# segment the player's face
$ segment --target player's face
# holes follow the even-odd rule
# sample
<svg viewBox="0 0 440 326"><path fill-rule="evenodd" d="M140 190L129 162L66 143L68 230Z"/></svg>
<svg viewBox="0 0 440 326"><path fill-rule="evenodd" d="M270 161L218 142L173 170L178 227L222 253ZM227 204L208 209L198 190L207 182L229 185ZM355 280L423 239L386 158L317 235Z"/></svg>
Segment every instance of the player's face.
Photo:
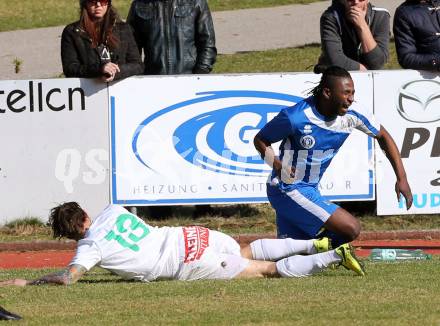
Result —
<svg viewBox="0 0 440 326"><path fill-rule="evenodd" d="M335 115L339 115L341 116L345 115L350 107L354 100L354 92L355 94L354 84L352 79L348 77L344 77L342 78L336 78L334 81L330 91L330 96L331 106Z"/></svg>
<svg viewBox="0 0 440 326"><path fill-rule="evenodd" d="M90 227L91 223L91 220L87 214L86 215L82 228L81 233L81 238L85 238L84 237L86 233Z"/></svg>

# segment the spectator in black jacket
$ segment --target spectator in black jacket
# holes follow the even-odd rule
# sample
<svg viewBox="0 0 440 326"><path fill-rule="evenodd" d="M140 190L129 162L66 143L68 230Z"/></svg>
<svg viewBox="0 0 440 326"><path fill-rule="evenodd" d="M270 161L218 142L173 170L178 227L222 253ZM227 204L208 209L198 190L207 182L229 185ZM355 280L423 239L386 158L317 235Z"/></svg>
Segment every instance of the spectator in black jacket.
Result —
<svg viewBox="0 0 440 326"><path fill-rule="evenodd" d="M398 60L400 65L406 69L412 69L438 71L440 70L440 0L407 0L398 7L395 12L393 29Z"/></svg>
<svg viewBox="0 0 440 326"><path fill-rule="evenodd" d="M143 69L141 59L135 42L133 33L129 25L121 21L111 3L111 0L80 0L80 5L81 11L80 20L65 27L62 34L61 47L61 53L64 75L68 77L101 78L103 81L108 82L128 77L132 75L141 74Z"/></svg>
<svg viewBox="0 0 440 326"><path fill-rule="evenodd" d="M319 73L329 66L335 65L350 71L381 69L387 61L389 56L390 16L386 9L375 7L367 0L333 0L332 4L322 15L320 21L320 28L322 52L317 65L315 67L315 72Z"/></svg>
<svg viewBox="0 0 440 326"><path fill-rule="evenodd" d="M215 44L215 33L211 13L208 6L207 0L134 0L128 13L127 21L134 29L136 42L140 52L143 50L144 57L145 75L204 74L210 73L216 60L217 52ZM152 206L148 208L152 216L160 218L172 215L172 206ZM212 213L209 205L197 205L194 213L195 217Z"/></svg>
<svg viewBox="0 0 440 326"><path fill-rule="evenodd" d="M210 73L215 62L217 53L215 45L215 34L211 14L206 0L190 0L186 1L176 0L134 0L131 6L127 21L133 28L139 49L144 51L145 75L199 74Z"/></svg>

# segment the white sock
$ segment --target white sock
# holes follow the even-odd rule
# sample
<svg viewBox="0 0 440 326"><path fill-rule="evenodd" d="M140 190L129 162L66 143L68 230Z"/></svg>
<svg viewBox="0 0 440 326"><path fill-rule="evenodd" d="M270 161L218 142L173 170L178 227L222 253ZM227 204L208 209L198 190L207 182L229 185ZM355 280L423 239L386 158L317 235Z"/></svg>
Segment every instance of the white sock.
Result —
<svg viewBox="0 0 440 326"><path fill-rule="evenodd" d="M250 245L252 252L253 259L258 260L273 261L277 261L283 258L291 256L298 254L313 254L317 252L313 244L313 240L296 240L289 238L285 239L260 239L252 242Z"/></svg>
<svg viewBox="0 0 440 326"><path fill-rule="evenodd" d="M312 275L325 269L331 264L341 262L341 258L337 253L336 255L335 249L327 252L306 256L296 255L298 256L292 256L281 260L276 263L277 270L279 274L283 277L303 277Z"/></svg>

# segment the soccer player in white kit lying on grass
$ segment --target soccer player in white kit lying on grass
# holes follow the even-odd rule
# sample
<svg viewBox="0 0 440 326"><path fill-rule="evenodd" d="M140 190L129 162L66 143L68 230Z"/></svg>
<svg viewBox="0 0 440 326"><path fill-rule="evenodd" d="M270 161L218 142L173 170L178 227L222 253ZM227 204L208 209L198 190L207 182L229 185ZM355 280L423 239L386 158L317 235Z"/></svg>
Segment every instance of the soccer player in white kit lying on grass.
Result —
<svg viewBox="0 0 440 326"><path fill-rule="evenodd" d="M49 220L55 237L65 237L79 241L76 254L66 269L31 281L18 279L0 282L0 285L38 285L47 283L65 285L73 284L94 266L99 266L129 280L150 281L168 279L186 280L270 277L305 277L321 271L331 265L339 263L360 275L364 275L363 265L355 257L353 248L349 244L345 244L331 251L329 238L307 240L281 239L260 239L241 249L238 243L231 237L223 233L198 226L178 227L152 227L119 205L110 205L92 221L86 212L75 202L68 202L53 208Z"/></svg>

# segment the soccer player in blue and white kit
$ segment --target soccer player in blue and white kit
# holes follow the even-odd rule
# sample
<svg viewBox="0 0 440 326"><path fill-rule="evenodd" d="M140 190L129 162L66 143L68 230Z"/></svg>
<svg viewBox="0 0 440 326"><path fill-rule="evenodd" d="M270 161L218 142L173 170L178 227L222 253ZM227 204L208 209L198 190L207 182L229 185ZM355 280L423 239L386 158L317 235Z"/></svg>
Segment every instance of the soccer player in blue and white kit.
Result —
<svg viewBox="0 0 440 326"><path fill-rule="evenodd" d="M270 203L276 211L278 238L312 239L321 236L331 237L334 248L357 238L361 229L359 221L344 209L322 197L318 189L319 182L331 161L353 130L357 129L376 139L392 165L397 178L395 189L398 200L401 194L406 198L407 210L412 206L412 194L397 146L385 128L377 124L372 117L366 117L350 107L354 102L354 83L349 73L343 68L332 66L324 72L319 84L311 91L312 95L293 106L284 109L261 129L254 139L254 145L263 158L273 169L270 182L267 186L267 193ZM275 157L271 144L281 141L279 157Z"/></svg>

